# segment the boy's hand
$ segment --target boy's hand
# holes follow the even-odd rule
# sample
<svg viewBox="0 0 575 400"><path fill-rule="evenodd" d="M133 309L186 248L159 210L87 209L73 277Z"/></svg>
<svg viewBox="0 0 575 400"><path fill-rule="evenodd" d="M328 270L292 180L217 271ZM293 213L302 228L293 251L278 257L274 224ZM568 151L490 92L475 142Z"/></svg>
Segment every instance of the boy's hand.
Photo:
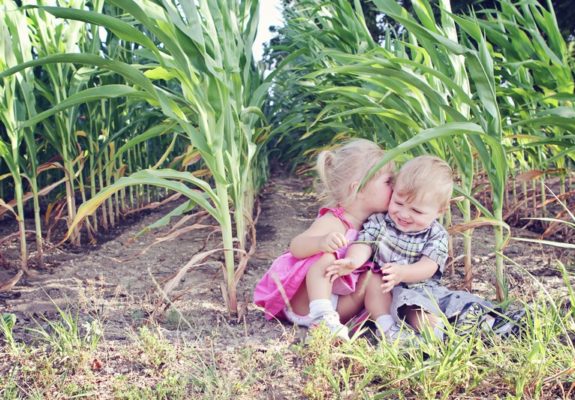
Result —
<svg viewBox="0 0 575 400"><path fill-rule="evenodd" d="M381 287L383 293L389 293L393 288L395 286L402 282L401 272L405 267L405 265L393 264L389 263L384 265L381 269L382 277L382 282Z"/></svg>
<svg viewBox="0 0 575 400"><path fill-rule="evenodd" d="M323 237L320 241L319 245L321 252L328 253L332 253L337 251L338 249L347 245L347 241L345 237L342 233L338 232L330 232Z"/></svg>
<svg viewBox="0 0 575 400"><path fill-rule="evenodd" d="M340 276L348 275L356 269L354 262L348 258L344 258L335 261L330 265L326 269L325 275L329 280L332 283Z"/></svg>

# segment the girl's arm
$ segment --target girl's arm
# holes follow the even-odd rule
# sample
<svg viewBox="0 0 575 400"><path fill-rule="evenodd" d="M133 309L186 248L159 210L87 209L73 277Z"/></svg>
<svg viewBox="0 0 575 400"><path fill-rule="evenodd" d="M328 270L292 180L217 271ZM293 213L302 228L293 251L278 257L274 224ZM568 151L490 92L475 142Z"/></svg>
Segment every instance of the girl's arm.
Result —
<svg viewBox="0 0 575 400"><path fill-rule="evenodd" d="M347 245L347 241L345 238L345 228L342 222L336 217L330 214L327 214L315 220L307 230L293 238L290 244L290 251L292 255L298 258L306 258L319 253L333 253L338 249Z"/></svg>
<svg viewBox="0 0 575 400"><path fill-rule="evenodd" d="M371 246L363 243L355 243L350 245L346 253L346 257L339 260L334 261L331 265L326 268L326 275L330 280L332 282L340 276L349 274L369 260L372 254L372 250Z"/></svg>
<svg viewBox="0 0 575 400"><path fill-rule="evenodd" d="M400 283L415 283L424 281L430 279L434 275L438 268L438 263L423 255L420 260L412 264L405 265L397 264L386 264L381 268L382 276L382 289L384 293L391 291L393 287Z"/></svg>

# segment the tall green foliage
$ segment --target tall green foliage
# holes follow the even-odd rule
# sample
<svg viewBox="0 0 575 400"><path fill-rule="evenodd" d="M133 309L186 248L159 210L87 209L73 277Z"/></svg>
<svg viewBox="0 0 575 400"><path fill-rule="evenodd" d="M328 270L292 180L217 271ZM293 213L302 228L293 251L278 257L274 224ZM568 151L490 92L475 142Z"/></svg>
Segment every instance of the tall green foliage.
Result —
<svg viewBox="0 0 575 400"><path fill-rule="evenodd" d="M80 54L64 53L42 57L3 72L0 76L7 77L34 66L58 69L87 65L97 70L122 76L127 84L102 81L98 86L79 91L27 123L37 123L97 97L112 99L124 97L145 101L162 111L167 129L148 130L141 134L147 141L174 129L173 123L200 155L211 176L210 182L203 180L186 171L148 169L116 181L108 180L106 188L83 205L70 228L71 233L82 218L90 214L107 199L127 186L154 185L183 193L189 200L188 206L179 208L180 213L197 205L207 210L221 226L225 262L226 300L231 311L237 311L236 286L245 266L247 226L251 220L255 191L261 183L262 147L267 130L263 129L261 107L269 85L263 81L253 62L251 48L255 37L258 19L258 2L249 0L238 2L210 1L184 2L137 0L114 0L109 3L131 17L127 23L122 15L107 15L94 10L74 8L40 7L34 12L64 19L74 26L101 26L131 46L138 59L120 60L86 52ZM134 137L121 148L124 155L143 140ZM236 268L234 251L244 255ZM115 166L115 161L108 159L108 165Z"/></svg>
<svg viewBox="0 0 575 400"><path fill-rule="evenodd" d="M38 253L41 261L42 247L42 240L37 197L38 188L36 183L37 149L32 130L19 127L17 120L35 112L35 102L31 92L34 82L34 76L29 72L22 75L5 77L0 82L0 121L3 127L0 131L0 156L7 165L14 183L14 193L17 209L15 217L18 221L20 236L21 269L29 274L27 263L26 232L24 209L24 186L26 175L26 167L29 167L29 178L34 194ZM18 12L16 4L10 0L0 1L0 71L31 59L32 47L28 33L24 28L26 24L26 18ZM28 157L22 157L21 148L26 148Z"/></svg>

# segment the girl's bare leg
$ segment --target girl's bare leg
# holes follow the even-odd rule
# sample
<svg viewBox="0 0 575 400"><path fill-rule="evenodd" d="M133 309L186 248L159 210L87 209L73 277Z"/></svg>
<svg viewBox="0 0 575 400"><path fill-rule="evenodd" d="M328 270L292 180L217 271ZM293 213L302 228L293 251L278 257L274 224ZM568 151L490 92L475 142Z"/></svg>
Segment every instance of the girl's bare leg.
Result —
<svg viewBox="0 0 575 400"><path fill-rule="evenodd" d="M303 316L309 314L309 302L310 302L305 282L304 282L292 298L290 302L291 307L294 313L298 314Z"/></svg>
<svg viewBox="0 0 575 400"><path fill-rule="evenodd" d="M323 254L309 269L306 278L305 284L302 284L290 302L293 312L299 315L305 315L309 314L309 303L314 300L321 299L330 299L331 297L332 285L325 276L325 270L336 258L331 254Z"/></svg>

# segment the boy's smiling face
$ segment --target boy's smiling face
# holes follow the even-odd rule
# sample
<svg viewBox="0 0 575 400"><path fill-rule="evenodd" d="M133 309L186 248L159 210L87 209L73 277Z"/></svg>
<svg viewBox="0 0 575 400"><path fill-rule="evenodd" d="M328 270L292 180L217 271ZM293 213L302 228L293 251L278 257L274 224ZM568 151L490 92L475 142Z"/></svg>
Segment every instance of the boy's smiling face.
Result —
<svg viewBox="0 0 575 400"><path fill-rule="evenodd" d="M420 195L411 198L394 191L389 205L388 214L400 231L405 232L417 232L425 229L431 225L433 221L437 219L441 213L440 207L436 200L432 196Z"/></svg>

